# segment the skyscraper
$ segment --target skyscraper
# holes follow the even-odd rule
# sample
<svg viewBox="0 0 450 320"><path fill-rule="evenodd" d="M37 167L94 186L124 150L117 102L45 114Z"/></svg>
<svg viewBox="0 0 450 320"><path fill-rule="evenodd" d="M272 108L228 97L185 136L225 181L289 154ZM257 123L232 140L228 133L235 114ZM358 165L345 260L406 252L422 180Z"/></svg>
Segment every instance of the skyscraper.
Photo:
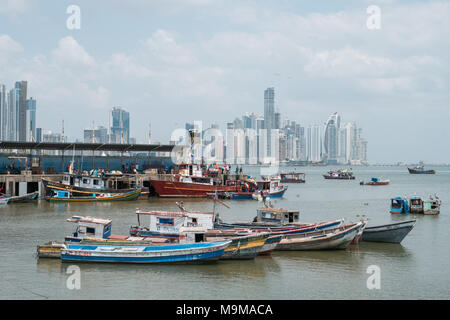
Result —
<svg viewBox="0 0 450 320"><path fill-rule="evenodd" d="M110 130L110 135L111 143L129 143L130 139L130 124L129 120L130 118L129 113L124 109L120 107L113 107L111 114L111 118L112 122Z"/></svg>
<svg viewBox="0 0 450 320"><path fill-rule="evenodd" d="M31 98L27 100L26 117L26 141L32 142L36 141L36 100L31 97Z"/></svg>
<svg viewBox="0 0 450 320"><path fill-rule="evenodd" d="M5 85L1 84L0 85L0 140L7 140L6 132L7 132L7 103L7 94Z"/></svg>
<svg viewBox="0 0 450 320"><path fill-rule="evenodd" d="M340 127L340 117L336 112L329 117L325 125L324 140L324 152L328 163L337 163L338 139L338 131Z"/></svg>
<svg viewBox="0 0 450 320"><path fill-rule="evenodd" d="M315 162L320 162L322 159L322 137L321 133L322 131L320 126L310 126L307 130L307 141L308 157L308 161Z"/></svg>
<svg viewBox="0 0 450 320"><path fill-rule="evenodd" d="M16 97L17 101L16 100L17 106L17 123L16 121L17 139L19 141L27 141L27 130L26 132L27 124L26 114L27 112L27 81L21 81L15 83L15 89L17 90L18 96Z"/></svg>
<svg viewBox="0 0 450 320"><path fill-rule="evenodd" d="M272 156L271 143L271 137L272 129L275 129L275 112L274 95L275 95L273 86L272 88L267 88L264 92L264 128L266 129L267 139L267 154L270 158Z"/></svg>

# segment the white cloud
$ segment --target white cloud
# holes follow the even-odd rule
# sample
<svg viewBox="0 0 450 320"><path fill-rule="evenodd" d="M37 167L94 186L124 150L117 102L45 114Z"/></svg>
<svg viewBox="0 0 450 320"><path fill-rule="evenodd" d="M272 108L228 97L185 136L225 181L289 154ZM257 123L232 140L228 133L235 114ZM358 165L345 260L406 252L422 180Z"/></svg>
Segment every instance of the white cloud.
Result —
<svg viewBox="0 0 450 320"><path fill-rule="evenodd" d="M71 36L67 36L59 40L58 47L52 51L52 55L56 62L62 66L65 66L69 68L73 67L77 68L81 66L82 67L94 67L96 64L95 60L91 57L81 45Z"/></svg>

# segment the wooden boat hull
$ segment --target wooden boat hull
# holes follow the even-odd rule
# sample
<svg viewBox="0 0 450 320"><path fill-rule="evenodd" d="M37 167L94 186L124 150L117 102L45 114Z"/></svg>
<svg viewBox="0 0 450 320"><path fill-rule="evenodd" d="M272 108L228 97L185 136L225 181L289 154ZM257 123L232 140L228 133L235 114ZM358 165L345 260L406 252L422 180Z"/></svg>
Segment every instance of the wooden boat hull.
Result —
<svg viewBox="0 0 450 320"><path fill-rule="evenodd" d="M270 232L274 235L285 235L300 234L314 231L319 230L324 230L340 226L343 222L343 220L335 220L333 221L325 222L314 224L307 224L299 226L292 225L278 226L260 224L248 223L237 223L233 224L219 223L214 223L214 228L224 229L239 228L247 228L253 230L263 231Z"/></svg>
<svg viewBox="0 0 450 320"><path fill-rule="evenodd" d="M137 189L137 190L130 192L122 194L118 194L110 196L100 197L73 197L69 198L51 197L46 197L46 200L50 202L99 202L120 201L124 201L137 200L141 193L141 189Z"/></svg>
<svg viewBox="0 0 450 320"><path fill-rule="evenodd" d="M63 262L92 262L115 263L185 263L213 261L217 260L223 255L225 250L231 241L223 241L221 242L204 242L188 244L125 247L115 246L99 246L77 245L68 245L66 249L61 249L61 258Z"/></svg>
<svg viewBox="0 0 450 320"><path fill-rule="evenodd" d="M378 182L373 182L361 183L361 185L377 186L384 185L389 185L390 181L382 181Z"/></svg>
<svg viewBox="0 0 450 320"><path fill-rule="evenodd" d="M323 176L325 179L336 180L354 180L355 178L356 177L352 176L336 177L327 175L323 175Z"/></svg>
<svg viewBox="0 0 450 320"><path fill-rule="evenodd" d="M270 236L266 241L258 254L259 255L269 255L274 250L281 240L282 240L283 236L279 235L274 235L276 236Z"/></svg>
<svg viewBox="0 0 450 320"><path fill-rule="evenodd" d="M34 200L37 200L39 196L39 191L35 191L35 192L30 193L20 196L13 196L9 199L8 203L15 203L13 202L19 203L26 202L30 202Z"/></svg>
<svg viewBox="0 0 450 320"><path fill-rule="evenodd" d="M227 260L232 259L245 260L254 259L258 254L261 250L270 234L269 232L264 234L254 235L240 237L230 238L231 243L225 250L224 255L219 258L222 260Z"/></svg>
<svg viewBox="0 0 450 320"><path fill-rule="evenodd" d="M344 249L351 243L358 233L363 225L362 222L349 226L338 228L329 233L320 235L318 232L313 232L311 236L307 233L303 236L288 237L281 240L279 244L276 246L275 250L286 251L322 250L333 250Z"/></svg>
<svg viewBox="0 0 450 320"><path fill-rule="evenodd" d="M71 191L74 195L81 196L85 195L88 193L124 193L133 191L134 189L130 188L126 189L103 189L87 188L69 185L45 179L42 179L42 182L48 195L52 190L60 190L58 191L64 190Z"/></svg>
<svg viewBox="0 0 450 320"><path fill-rule="evenodd" d="M360 241L375 242L400 243L413 228L417 220L410 220L407 221L389 224L369 227L365 228Z"/></svg>
<svg viewBox="0 0 450 320"><path fill-rule="evenodd" d="M158 180L150 179L151 183L159 197L208 197L208 194L212 194L216 192L229 192L236 191L234 187L222 186L208 184L173 181Z"/></svg>

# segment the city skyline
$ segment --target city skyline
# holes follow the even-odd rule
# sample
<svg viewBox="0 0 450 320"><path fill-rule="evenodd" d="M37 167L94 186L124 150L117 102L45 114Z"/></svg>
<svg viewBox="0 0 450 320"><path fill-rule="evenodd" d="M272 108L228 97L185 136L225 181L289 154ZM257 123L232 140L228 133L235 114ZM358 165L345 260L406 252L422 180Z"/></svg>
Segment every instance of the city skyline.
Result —
<svg viewBox="0 0 450 320"><path fill-rule="evenodd" d="M152 123L152 140L165 143L174 128L183 128L185 122L199 118L207 124L217 122L225 129L224 121L245 111L259 113L263 103L260 92L269 87L277 88L277 106L285 117L311 125L337 111L363 128L365 139L370 142L368 157L371 163L424 162L448 163L449 151L437 147L446 143L449 93L448 41L444 31L449 27L450 4L439 1L388 2L374 1L382 10L382 26L380 30L371 30L366 27L368 3L352 1L329 4L325 7L304 2L280 6L273 1L232 3L203 1L183 3L174 0L154 13L155 5L138 0L128 4L112 1L102 9L86 1L78 2L83 17L80 30L69 30L66 26L68 1L38 5L34 0L1 9L0 58L2 74L1 83L8 86L22 79L28 81L27 97L37 97L37 126L60 133L62 120L66 120L65 132L68 137L81 137L80 128L90 128L93 119L103 119L97 125L109 126L104 115L115 106L125 106L134 117L130 135L144 144L148 139L148 124ZM125 21L119 27L113 21Z"/></svg>

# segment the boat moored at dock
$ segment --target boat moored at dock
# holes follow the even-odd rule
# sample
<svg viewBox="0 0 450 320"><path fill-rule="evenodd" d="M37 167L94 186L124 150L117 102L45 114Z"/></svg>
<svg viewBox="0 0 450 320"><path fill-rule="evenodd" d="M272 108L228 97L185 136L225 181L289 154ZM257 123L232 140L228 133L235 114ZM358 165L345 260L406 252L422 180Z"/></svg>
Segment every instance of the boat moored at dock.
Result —
<svg viewBox="0 0 450 320"><path fill-rule="evenodd" d="M96 202L119 201L124 201L137 200L141 194L142 189L138 186L136 189L122 193L105 193L103 192L95 193L88 192L85 196L81 196L75 195L73 191L67 190L63 191L59 191L52 190L51 194L45 197L46 200L50 202ZM78 195L79 191L76 192Z"/></svg>

